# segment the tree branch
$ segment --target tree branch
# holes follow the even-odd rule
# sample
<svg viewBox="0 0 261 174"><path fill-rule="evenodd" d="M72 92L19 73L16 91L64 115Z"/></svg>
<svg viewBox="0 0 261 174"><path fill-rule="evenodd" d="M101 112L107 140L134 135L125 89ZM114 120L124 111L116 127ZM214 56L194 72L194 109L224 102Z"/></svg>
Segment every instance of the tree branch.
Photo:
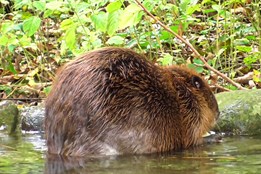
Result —
<svg viewBox="0 0 261 174"><path fill-rule="evenodd" d="M199 59L203 62L205 67L211 71L215 73L221 77L226 81L235 86L239 89L248 89L243 87L238 83L237 83L225 75L209 65L203 56L201 56L197 50L192 46L190 42L184 39L184 38L173 31L167 26L160 21L149 12L142 4L142 3L137 0L135 0L138 5L142 8L145 13L153 19L163 28L170 33L174 35L180 40L188 46L194 53L196 57L201 58Z"/></svg>

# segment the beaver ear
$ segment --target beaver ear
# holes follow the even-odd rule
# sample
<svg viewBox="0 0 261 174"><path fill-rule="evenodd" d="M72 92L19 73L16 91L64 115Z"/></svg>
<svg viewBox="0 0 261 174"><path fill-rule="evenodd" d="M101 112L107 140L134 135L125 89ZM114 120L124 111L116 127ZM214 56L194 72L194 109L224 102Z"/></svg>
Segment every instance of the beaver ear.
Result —
<svg viewBox="0 0 261 174"><path fill-rule="evenodd" d="M201 78L196 76L193 76L191 82L194 87L198 89L200 89L203 85Z"/></svg>

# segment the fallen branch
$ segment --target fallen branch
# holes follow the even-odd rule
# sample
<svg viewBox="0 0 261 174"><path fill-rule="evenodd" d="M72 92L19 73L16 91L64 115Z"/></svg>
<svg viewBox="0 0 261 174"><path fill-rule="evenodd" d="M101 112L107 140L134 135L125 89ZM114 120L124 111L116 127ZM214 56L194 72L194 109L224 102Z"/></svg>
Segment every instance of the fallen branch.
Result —
<svg viewBox="0 0 261 174"><path fill-rule="evenodd" d="M250 72L248 73L243 76L235 78L234 81L235 81L242 84L248 84L249 81L253 79L253 72Z"/></svg>
<svg viewBox="0 0 261 174"><path fill-rule="evenodd" d="M215 73L221 77L226 81L235 86L239 89L248 89L243 87L238 83L237 83L225 75L209 65L203 56L201 56L197 50L191 45L189 41L185 40L184 38L173 31L167 26L160 21L149 12L142 4L142 3L137 0L135 0L138 5L142 8L144 12L148 15L154 20L162 27L167 31L172 34L174 35L180 40L188 46L194 53L196 57L201 58L199 59L203 62L205 67L211 71Z"/></svg>

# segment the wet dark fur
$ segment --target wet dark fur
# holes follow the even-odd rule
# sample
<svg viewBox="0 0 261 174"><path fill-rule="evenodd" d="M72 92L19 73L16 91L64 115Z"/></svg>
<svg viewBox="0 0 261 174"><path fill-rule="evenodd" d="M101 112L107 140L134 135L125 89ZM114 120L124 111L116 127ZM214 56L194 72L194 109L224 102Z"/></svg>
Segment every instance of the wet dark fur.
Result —
<svg viewBox="0 0 261 174"><path fill-rule="evenodd" d="M216 100L207 83L196 73L188 68L175 66L167 67L159 67L149 62L142 56L128 49L118 48L106 48L90 52L82 56L68 64L58 73L57 78L53 85L52 90L46 101L46 110L45 129L49 153L74 156L119 154L133 153L137 154L159 152L182 149L197 145L202 143L202 135L208 131L213 125L218 116L219 111Z"/></svg>

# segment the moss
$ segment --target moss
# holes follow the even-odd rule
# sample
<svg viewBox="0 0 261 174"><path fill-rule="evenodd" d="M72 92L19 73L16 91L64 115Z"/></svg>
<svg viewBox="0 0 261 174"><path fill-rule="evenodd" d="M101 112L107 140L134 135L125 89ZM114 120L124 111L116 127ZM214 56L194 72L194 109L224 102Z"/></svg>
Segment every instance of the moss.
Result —
<svg viewBox="0 0 261 174"><path fill-rule="evenodd" d="M239 90L237 91L220 93L216 95L221 113L220 118L216 127L215 130L220 130L223 132L231 132L235 134L247 134L252 135L257 134L261 134L261 90L247 90L241 91Z"/></svg>
<svg viewBox="0 0 261 174"><path fill-rule="evenodd" d="M19 123L20 119L19 112L17 107L13 102L9 101L2 101L4 102L0 102L0 126L5 126L9 134L15 133L17 130Z"/></svg>

